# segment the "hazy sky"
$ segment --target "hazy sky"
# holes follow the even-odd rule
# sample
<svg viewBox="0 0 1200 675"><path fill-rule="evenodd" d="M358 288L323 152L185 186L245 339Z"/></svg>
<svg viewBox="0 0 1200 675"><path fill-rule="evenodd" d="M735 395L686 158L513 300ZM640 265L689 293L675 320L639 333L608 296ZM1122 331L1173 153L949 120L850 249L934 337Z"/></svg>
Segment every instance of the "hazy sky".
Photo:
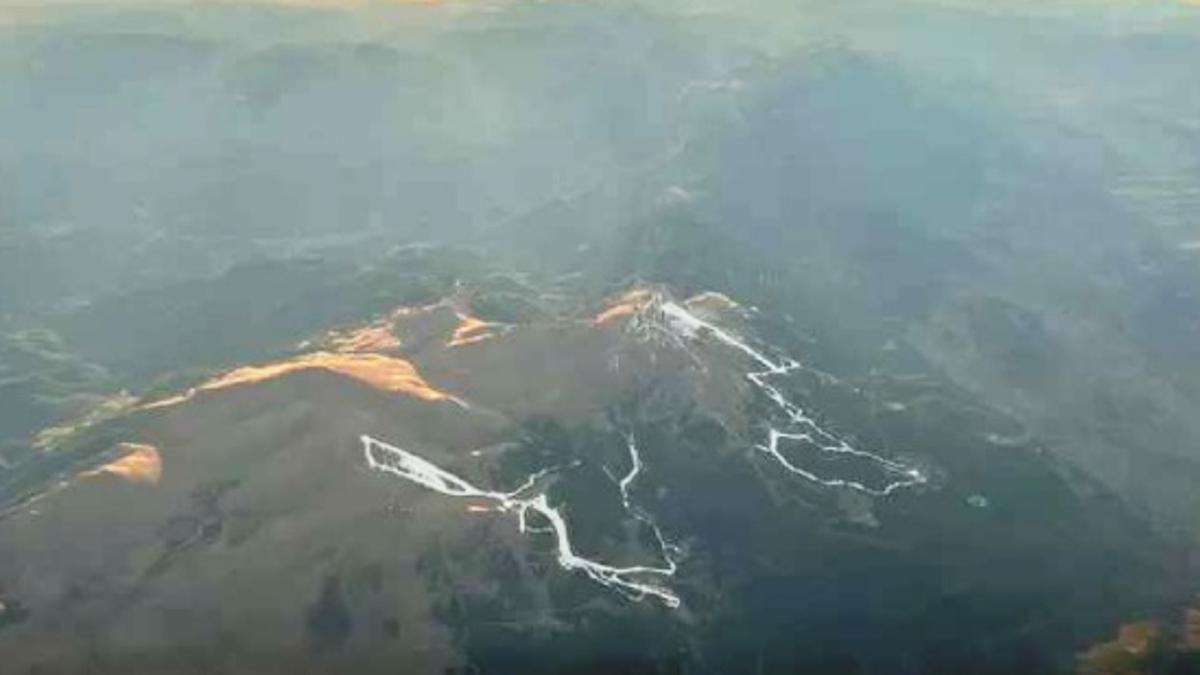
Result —
<svg viewBox="0 0 1200 675"><path fill-rule="evenodd" d="M463 4L450 0L144 0L137 2L120 0L0 0L0 7L22 8L31 10L48 6L60 7L109 5L114 6L149 6L171 4L187 5L222 4L272 4L306 6L344 7L363 7L376 6L381 7L403 5Z"/></svg>

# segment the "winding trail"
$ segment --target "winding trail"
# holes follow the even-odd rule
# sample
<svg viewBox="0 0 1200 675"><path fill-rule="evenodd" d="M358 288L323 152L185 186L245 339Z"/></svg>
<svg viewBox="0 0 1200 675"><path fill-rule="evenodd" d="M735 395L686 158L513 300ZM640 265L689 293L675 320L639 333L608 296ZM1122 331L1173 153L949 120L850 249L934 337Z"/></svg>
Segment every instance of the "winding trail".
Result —
<svg viewBox="0 0 1200 675"><path fill-rule="evenodd" d="M763 369L747 372L745 376L787 417L788 425L782 429L771 427L765 444L756 444L756 448L772 457L789 472L826 487L846 488L876 496L887 496L899 490L926 484L929 479L918 469L868 451L857 449L848 442L822 427L800 406L788 399L779 388L769 383L769 378L788 374L803 367L799 362L789 358L779 361L775 361L733 334L698 317L683 306L673 301L661 301L658 307L676 332L683 335L694 337L704 331L726 345L743 353ZM808 443L823 453L860 458L875 464L886 475L895 477L880 488L866 485L859 481L839 478L823 478L797 465L780 451L780 442L791 440Z"/></svg>
<svg viewBox="0 0 1200 675"><path fill-rule="evenodd" d="M656 295L643 310L630 318L635 332L647 339L683 349L703 368L703 362L689 344L705 334L749 357L759 368L745 372L745 377L775 405L788 421L783 428L770 427L766 441L754 447L775 459L786 471L823 486L849 489L880 497L929 482L927 477L916 468L855 447L818 424L802 407L788 399L769 379L804 368L799 362L789 358L776 361L732 333L698 317L684 306ZM360 439L365 460L370 469L395 476L447 496L490 500L502 511L516 514L522 534L550 534L556 538L556 560L563 570L582 572L594 581L637 602L651 596L673 609L681 606L681 598L663 583L676 574L682 551L668 541L652 517L634 502L631 491L644 466L633 435L627 438L630 468L620 479L608 473L619 490L626 514L652 531L664 562L660 565L617 566L580 555L572 545L569 526L561 508L551 505L542 479L567 467L551 467L531 474L521 485L508 492L485 490L415 454L364 434ZM851 479L822 477L797 465L781 451L780 444L787 441L805 442L822 453L859 458L873 464L885 475L894 477L882 487L873 487ZM535 527L528 522L531 510L548 521L548 527Z"/></svg>
<svg viewBox="0 0 1200 675"><path fill-rule="evenodd" d="M642 565L619 567L581 556L573 548L567 523L561 509L551 505L544 490L535 490L542 478L558 470L554 468L544 469L531 475L517 488L506 493L484 490L417 455L364 434L360 438L366 462L371 469L396 476L448 496L484 499L494 501L502 511L516 513L520 531L524 533L552 533L557 540L556 555L558 564L565 570L583 572L594 581L619 592L633 600L655 597L671 608L679 608L681 599L657 580L673 576L677 569L674 547L667 544L652 521L632 505L628 493L629 487L641 468L641 462L634 443L628 444L635 467L620 483L623 501L634 517L651 525L662 548L665 564L661 566ZM549 521L549 529L536 529L529 526L528 515L531 510Z"/></svg>

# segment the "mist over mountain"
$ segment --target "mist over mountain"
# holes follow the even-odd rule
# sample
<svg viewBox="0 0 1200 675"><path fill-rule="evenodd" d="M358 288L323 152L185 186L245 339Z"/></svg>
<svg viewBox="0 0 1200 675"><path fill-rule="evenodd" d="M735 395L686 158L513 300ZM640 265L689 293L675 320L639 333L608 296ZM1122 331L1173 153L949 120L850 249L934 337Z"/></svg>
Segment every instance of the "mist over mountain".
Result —
<svg viewBox="0 0 1200 675"><path fill-rule="evenodd" d="M1196 673L1200 480L1200 189L1200 9L1185 2L776 2L228 2L0 4L0 661L23 673L479 672Z"/></svg>

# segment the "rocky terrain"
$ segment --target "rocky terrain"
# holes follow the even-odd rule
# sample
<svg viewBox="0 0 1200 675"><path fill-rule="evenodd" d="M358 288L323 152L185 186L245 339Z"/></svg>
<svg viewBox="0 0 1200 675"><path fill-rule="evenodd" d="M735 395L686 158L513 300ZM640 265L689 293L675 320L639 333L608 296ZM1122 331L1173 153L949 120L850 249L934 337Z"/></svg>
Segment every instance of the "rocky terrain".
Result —
<svg viewBox="0 0 1200 675"><path fill-rule="evenodd" d="M1200 271L1197 267L1200 17L1192 3L1058 1L1004 5L964 0L805 2L440 2L0 3L0 130L0 208L0 671L23 673L513 672L1185 673L1194 668L1200 493Z"/></svg>
<svg viewBox="0 0 1200 675"><path fill-rule="evenodd" d="M487 667L516 673L564 666L732 669L747 659L787 658L771 668L840 662L854 654L854 643L831 642L847 620L889 646L873 668L920 658L949 669L970 662L1003 670L1048 663L1057 640L1085 640L1128 612L1156 608L1170 596L1171 549L1094 484L1029 443L1011 439L1011 422L921 382L859 389L792 359L754 336L759 312L713 292L677 300L668 288L642 284L564 314L537 295L508 299L537 317L509 321L485 314L492 289L461 286L448 298L312 335L277 360L236 366L179 389L150 392L113 415L61 433L50 452L73 458L63 469L9 500L0 524L0 581L8 620L0 639L16 672L72 672L89 668L188 672L383 671L402 661L421 671ZM784 624L824 635L817 650L782 650ZM977 637L953 648L940 640L950 611ZM761 604L794 597L783 612Z"/></svg>

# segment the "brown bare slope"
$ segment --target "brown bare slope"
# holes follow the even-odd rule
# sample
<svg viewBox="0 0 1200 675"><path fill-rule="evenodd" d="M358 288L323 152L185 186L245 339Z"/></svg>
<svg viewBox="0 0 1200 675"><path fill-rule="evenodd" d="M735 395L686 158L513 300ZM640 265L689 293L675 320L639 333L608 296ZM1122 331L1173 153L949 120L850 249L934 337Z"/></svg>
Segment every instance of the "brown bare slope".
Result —
<svg viewBox="0 0 1200 675"><path fill-rule="evenodd" d="M497 446L516 437L514 421L538 415L572 418L596 416L611 400L656 369L670 373L689 365L683 355L649 350L625 338L623 322L562 321L522 326L491 325L442 304L394 312L381 320L316 340L315 350L269 363L237 366L184 392L146 401L119 420L127 439L46 488L41 495L0 515L0 653L5 673L146 672L240 673L393 671L397 663L414 672L438 672L456 664L458 656L434 610L435 598L418 563L444 541L493 549L528 547L511 518L370 472L361 454L360 435L369 434L411 449L484 485L494 483L496 453L472 451ZM457 584L488 583L465 576Z"/></svg>
<svg viewBox="0 0 1200 675"><path fill-rule="evenodd" d="M466 449L495 442L506 433L502 418L469 411L452 402L381 391L333 370L309 369L285 372L276 378L200 393L178 405L144 411L129 420L140 443L157 448L162 470L158 483L132 481L111 471L87 471L0 521L0 595L25 615L0 630L4 672L83 672L95 667L107 672L309 672L350 669L360 672L385 664L406 663L418 671L436 671L453 663L452 653L440 628L429 616L429 602L413 568L416 557L440 532L453 530L463 507L367 473L356 440L364 431L390 437L454 465L447 448ZM397 489L414 492L396 501Z"/></svg>

